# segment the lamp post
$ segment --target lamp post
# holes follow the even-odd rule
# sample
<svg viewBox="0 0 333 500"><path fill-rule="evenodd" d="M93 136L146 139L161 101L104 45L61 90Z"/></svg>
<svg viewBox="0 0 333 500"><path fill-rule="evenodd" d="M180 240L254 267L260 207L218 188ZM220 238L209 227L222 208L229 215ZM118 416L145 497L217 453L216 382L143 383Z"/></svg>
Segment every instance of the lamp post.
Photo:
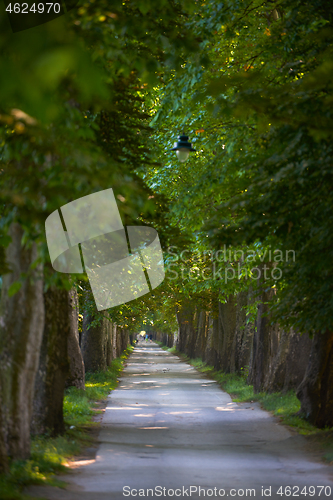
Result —
<svg viewBox="0 0 333 500"><path fill-rule="evenodd" d="M174 146L171 151L176 151L177 156L180 162L184 162L187 161L190 152L192 152L196 151L196 150L192 148L191 143L188 142L188 136L184 135L179 136L178 140L179 141L174 144Z"/></svg>

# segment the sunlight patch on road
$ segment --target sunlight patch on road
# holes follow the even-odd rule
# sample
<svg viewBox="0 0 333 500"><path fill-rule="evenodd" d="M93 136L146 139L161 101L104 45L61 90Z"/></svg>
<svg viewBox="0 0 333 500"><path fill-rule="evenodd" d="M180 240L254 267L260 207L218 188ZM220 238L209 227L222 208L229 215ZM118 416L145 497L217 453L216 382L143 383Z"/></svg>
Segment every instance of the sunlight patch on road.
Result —
<svg viewBox="0 0 333 500"><path fill-rule="evenodd" d="M137 414L133 416L136 417L143 417L147 418L150 417L148 418L154 417L154 414Z"/></svg>
<svg viewBox="0 0 333 500"><path fill-rule="evenodd" d="M71 469L75 469L80 467L90 465L94 463L95 463L96 460L94 459L92 460L81 460L70 462L67 463L66 466Z"/></svg>
<svg viewBox="0 0 333 500"><path fill-rule="evenodd" d="M142 408L136 407L106 407L107 410L136 410L136 411Z"/></svg>
<svg viewBox="0 0 333 500"><path fill-rule="evenodd" d="M137 429L146 430L156 430L169 429L169 427L140 427Z"/></svg>
<svg viewBox="0 0 333 500"><path fill-rule="evenodd" d="M173 415L189 414L191 414L196 413L193 411L180 411L178 412L171 412L168 414Z"/></svg>
<svg viewBox="0 0 333 500"><path fill-rule="evenodd" d="M148 381L134 381L133 384L147 383L151 384L152 383L157 383L157 381L155 380L150 380Z"/></svg>
<svg viewBox="0 0 333 500"><path fill-rule="evenodd" d="M215 410L218 411L224 411L235 412L236 409L234 408L218 407L216 407Z"/></svg>

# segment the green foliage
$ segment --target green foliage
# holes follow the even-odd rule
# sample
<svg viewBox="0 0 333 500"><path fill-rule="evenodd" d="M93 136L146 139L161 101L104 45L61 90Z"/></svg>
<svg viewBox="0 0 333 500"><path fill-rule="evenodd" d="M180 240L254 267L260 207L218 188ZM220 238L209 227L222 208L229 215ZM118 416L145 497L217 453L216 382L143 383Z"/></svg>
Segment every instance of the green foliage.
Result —
<svg viewBox="0 0 333 500"><path fill-rule="evenodd" d="M65 436L54 438L43 436L32 438L31 455L30 460L22 461L13 461L10 466L10 471L8 475L0 477L0 494L2 499L7 500L26 500L32 497L21 494L22 487L31 484L49 484L55 486L63 486L63 483L53 477L55 473L59 472L63 473L67 471L66 460L71 456L78 453L83 446L87 446L88 442L87 437L77 430L69 430Z"/></svg>
<svg viewBox="0 0 333 500"><path fill-rule="evenodd" d="M21 288L22 287L22 283L17 281L13 283L12 284L8 290L8 296L10 297L17 293Z"/></svg>
<svg viewBox="0 0 333 500"><path fill-rule="evenodd" d="M247 384L243 377L241 377L235 374L225 374L219 371L214 377L224 390L229 393L232 397L234 401L238 402L253 401L254 395L253 386Z"/></svg>
<svg viewBox="0 0 333 500"><path fill-rule="evenodd" d="M332 326L332 246L331 242L332 208L332 146L332 13L325 0L309 3L293 0L267 4L255 0L250 6L237 2L161 2L84 2L68 15L29 31L29 44L25 32L12 36L3 17L0 44L3 48L2 73L8 76L1 84L0 155L6 167L2 176L1 195L4 201L2 223L5 229L12 220L19 220L26 230L25 241L42 241L41 258L48 261L43 226L47 214L70 200L113 185L124 224L150 223L158 230L166 253L167 281L151 298L159 300L155 307L157 324L162 326L171 309L175 312L186 299L199 300L208 307L217 292L221 300L254 286L254 280L244 278L255 263L228 259L221 266L221 275L240 269L236 278L222 283L212 275L203 259L195 261L195 253L220 250L226 243L234 250L296 250L296 261L279 263L283 277L269 279L265 285L276 288L274 311L279 321L305 331L321 331ZM151 321L151 300L147 297L136 305L130 304L109 314L132 330ZM177 162L170 151L177 134L186 129L197 151L185 165ZM178 252L189 250L185 274L167 250L169 244L178 246Z"/></svg>
<svg viewBox="0 0 333 500"><path fill-rule="evenodd" d="M40 472L56 473L57 471L62 472L66 471L66 459L78 453L82 447L83 443L87 442L88 438L80 429L68 429L65 435L54 438L50 438L46 436L37 436L33 438L31 450L31 458L38 466Z"/></svg>
<svg viewBox="0 0 333 500"><path fill-rule="evenodd" d="M90 420L94 412L91 407L89 399L85 393L87 391L80 390L74 387L70 387L66 392L64 399L64 416L65 422L69 425L74 426L87 424Z"/></svg>
<svg viewBox="0 0 333 500"><path fill-rule="evenodd" d="M175 346L172 347L167 349L169 353L170 352L172 354L176 354L177 352L177 350Z"/></svg>
<svg viewBox="0 0 333 500"><path fill-rule="evenodd" d="M32 29L12 34L4 12L3 3L0 7L1 12L0 21L1 30L0 43L1 55L0 72L7 77L1 80L0 89L0 107L3 112L14 108L21 110L44 123L52 121L62 110L64 95L64 87L71 88L73 93L78 99L89 106L92 102L99 103L108 96L106 83L102 68L95 65L90 54L75 35L68 27L65 16L60 17L52 22L44 24Z"/></svg>
<svg viewBox="0 0 333 500"><path fill-rule="evenodd" d="M169 74L160 90L157 110L153 122L156 140L165 159L161 166L149 169L144 175L146 182L169 199L169 223L193 234L191 251L216 250L230 244L237 249L247 249L258 246L263 250L296 251L296 260L278 262L283 278L268 279L267 286L276 288L273 311L278 322L312 333L332 328L332 196L332 120L331 105L333 88L331 79L333 30L331 9L325 0L317 0L310 4L295 0L285 0L278 3L252 2L250 6L228 1L218 5L211 20L209 16L211 3L205 3L193 27L203 40L202 46L210 61L207 67L198 69L194 63L195 57L189 57L181 72ZM219 285L221 299L254 285L253 281L235 280L224 283L208 280L201 284L194 278L190 284L184 279L183 289L187 295L195 294L199 284L202 293ZM197 150L185 164L179 164L170 151L177 132L185 129ZM237 266L237 261L228 261L222 271Z"/></svg>
<svg viewBox="0 0 333 500"><path fill-rule="evenodd" d="M133 3L114 2L112 6L107 2L97 5L83 1L81 8L75 9L68 15L30 30L12 35L4 14L1 18L0 48L2 52L1 71L7 78L0 83L0 160L3 165L0 188L1 204L1 228L4 235L13 219L20 222L25 230L24 242L40 241L40 259L45 262L49 260L44 231L45 218L54 210L74 199L112 186L119 204L120 213L125 224L137 224L138 218L149 217L158 210L149 190L137 173L155 162L147 144L151 130L148 126L154 102L148 93L147 82L156 79L155 71L165 63L164 57L178 60L182 52L190 50L186 43L197 43L189 32L184 41L178 39L178 31L185 22L187 6L191 10L191 2L185 2L175 10L168 2L158 8L160 16L156 17L156 6L151 5L145 13ZM156 45L156 39L162 32L165 40L169 39L169 52L162 52ZM47 284L55 280L59 286L66 286L64 278L50 275ZM1 256L9 242L2 237ZM176 11L179 15L177 23L170 22Z"/></svg>

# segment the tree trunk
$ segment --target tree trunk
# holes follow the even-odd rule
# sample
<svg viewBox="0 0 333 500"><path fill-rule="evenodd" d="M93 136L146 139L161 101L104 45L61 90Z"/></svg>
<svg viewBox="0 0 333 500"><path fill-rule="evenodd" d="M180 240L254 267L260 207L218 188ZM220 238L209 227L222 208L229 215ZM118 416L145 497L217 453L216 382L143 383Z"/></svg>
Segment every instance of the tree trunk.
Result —
<svg viewBox="0 0 333 500"><path fill-rule="evenodd" d="M235 370L231 360L235 358L232 355L232 348L234 345L234 340L236 332L236 305L234 296L229 296L227 303L219 303L219 324L220 328L219 337L219 355L220 367L225 373L229 373Z"/></svg>
<svg viewBox="0 0 333 500"><path fill-rule="evenodd" d="M278 344L278 348L273 360L266 367L267 372L263 374L263 383L262 387L264 391L269 393L282 391L284 386L284 382L286 377L286 360L288 352L290 339L289 338L290 332L285 330L281 330L280 338ZM270 334L269 328L267 334L268 338Z"/></svg>
<svg viewBox="0 0 333 500"><path fill-rule="evenodd" d="M268 392L287 391L298 387L303 380L309 359L311 348L311 341L306 333L302 336L298 333L291 329L290 331L281 330L281 333L277 353L270 366L270 370L265 379L264 390Z"/></svg>
<svg viewBox="0 0 333 500"><path fill-rule="evenodd" d="M117 358L117 326L116 324L112 324L112 357L113 359Z"/></svg>
<svg viewBox="0 0 333 500"><path fill-rule="evenodd" d="M286 375L283 390L285 392L292 389L296 390L304 378L309 361L312 345L312 340L307 333L300 335L299 333L292 330L289 346L289 350L286 361Z"/></svg>
<svg viewBox="0 0 333 500"><path fill-rule="evenodd" d="M105 371L107 368L107 338L105 322L107 321L104 317L97 326L91 326L92 319L89 315L85 313L83 319L81 348L86 372L90 372Z"/></svg>
<svg viewBox="0 0 333 500"><path fill-rule="evenodd" d="M326 334L318 334L314 337L308 366L304 378L297 391L297 396L301 402L301 409L299 413L313 424L321 428L328 426L333 426L333 332L326 331Z"/></svg>
<svg viewBox="0 0 333 500"><path fill-rule="evenodd" d="M0 317L0 388L1 414L2 420L0 430L1 435L0 444L0 459L2 463L0 469L4 468L3 447L4 443L7 452L13 459L27 459L30 455L30 427L35 380L38 364L44 324L43 280L42 264L38 264L34 269L30 269L30 265L38 258L37 246L33 244L28 248L21 245L23 231L19 224L15 223L10 227L9 234L12 240L6 251L6 259L13 273L3 275L3 281ZM27 275L20 289L14 296L8 298L8 288L19 279L22 272Z"/></svg>
<svg viewBox="0 0 333 500"><path fill-rule="evenodd" d="M194 358L204 358L207 340L208 326L208 313L202 309L198 315L197 323L196 328L196 339L194 351Z"/></svg>
<svg viewBox="0 0 333 500"><path fill-rule="evenodd" d="M277 325L270 325L269 308L268 304L272 296L272 289L267 292L263 292L261 298L261 303L259 304L256 325L256 329L253 338L253 345L252 362L250 367L249 382L253 384L254 392L258 393L263 390L270 373L272 372L272 366L277 355L278 351L281 334L281 328Z"/></svg>
<svg viewBox="0 0 333 500"><path fill-rule="evenodd" d="M118 357L120 357L128 345L128 333L127 329L121 328L123 329L119 329L119 335L117 341L119 342L118 349L119 349L118 353Z"/></svg>
<svg viewBox="0 0 333 500"><path fill-rule="evenodd" d="M194 306L189 302L185 302L182 306L181 310L177 314L177 319L179 327L179 332L177 348L179 351L184 353L193 359L194 353L196 337L195 333L195 327L197 312Z"/></svg>
<svg viewBox="0 0 333 500"><path fill-rule="evenodd" d="M253 302L253 296L250 290L239 293L236 299L237 303L236 308L236 330L233 349L234 350L233 365L236 373L245 375L248 372L250 361L252 342L253 344L254 326L254 322L247 322L247 315L245 307Z"/></svg>
<svg viewBox="0 0 333 500"><path fill-rule="evenodd" d="M217 362L217 354L216 350L218 333L218 318L214 318L211 314L208 317L208 327L206 347L203 359L207 364L215 367Z"/></svg>
<svg viewBox="0 0 333 500"><path fill-rule="evenodd" d="M9 472L9 467L8 458L5 439L5 435L4 420L2 416L2 408L3 406L1 398L0 401L0 474L4 474ZM1 393L1 385L0 387L0 395Z"/></svg>
<svg viewBox="0 0 333 500"><path fill-rule="evenodd" d="M107 366L110 366L114 358L113 353L113 323L108 319L106 319L106 327L107 343L106 362Z"/></svg>
<svg viewBox="0 0 333 500"><path fill-rule="evenodd" d="M66 382L66 387L73 386L77 387L79 389L85 390L85 371L83 359L79 343L78 320L79 308L77 292L74 287L69 294L70 306L69 310L70 320L70 330L68 340L68 354L70 366L70 375Z"/></svg>
<svg viewBox="0 0 333 500"><path fill-rule="evenodd" d="M33 433L38 434L42 434L48 431L53 435L57 435L63 433L65 429L63 415L63 403L65 384L69 374L68 345L68 339L70 334L71 326L72 302L70 298L70 292L52 286L44 295L45 311L45 324L37 377L35 387L34 410L31 428Z"/></svg>

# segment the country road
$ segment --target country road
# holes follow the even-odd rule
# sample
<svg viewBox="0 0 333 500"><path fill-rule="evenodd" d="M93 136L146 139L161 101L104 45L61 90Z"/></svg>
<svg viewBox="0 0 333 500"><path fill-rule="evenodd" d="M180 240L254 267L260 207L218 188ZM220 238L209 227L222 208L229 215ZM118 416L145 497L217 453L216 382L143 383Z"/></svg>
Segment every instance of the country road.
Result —
<svg viewBox="0 0 333 500"><path fill-rule="evenodd" d="M68 484L67 489L44 487L31 487L26 490L31 494L51 500L106 500L128 498L205 498L266 498L281 499L288 498L333 498L333 483L332 468L319 461L307 448L306 440L278 423L277 419L261 409L258 403L236 403L212 381L176 356L164 351L154 343L141 343L131 355L123 372L118 388L110 394L103 418L99 437L100 445L95 459L62 477Z"/></svg>

